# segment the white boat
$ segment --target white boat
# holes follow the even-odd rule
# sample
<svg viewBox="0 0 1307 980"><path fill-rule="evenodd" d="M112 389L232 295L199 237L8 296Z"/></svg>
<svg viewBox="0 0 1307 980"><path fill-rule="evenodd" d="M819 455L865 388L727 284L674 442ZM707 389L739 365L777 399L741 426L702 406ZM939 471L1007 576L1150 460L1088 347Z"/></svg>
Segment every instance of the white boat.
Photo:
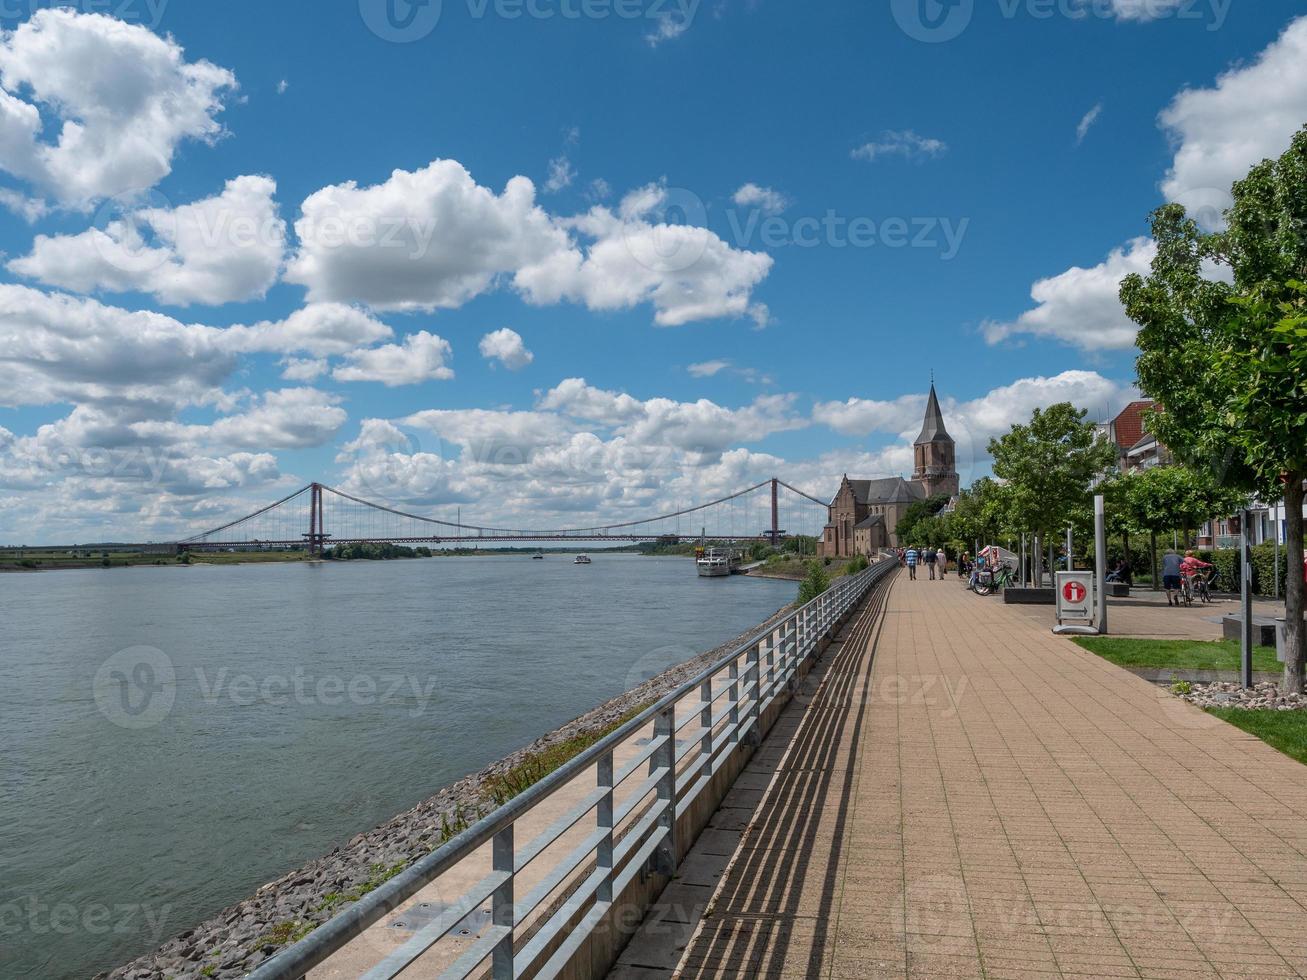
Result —
<svg viewBox="0 0 1307 980"><path fill-rule="evenodd" d="M592 563L592 559L588 556L583 554L581 555L577 555L574 560L574 564L581 565L587 565Z"/></svg>
<svg viewBox="0 0 1307 980"><path fill-rule="evenodd" d="M697 559L697 569L699 577L729 577L732 573L732 556L727 552L716 549L709 549Z"/></svg>

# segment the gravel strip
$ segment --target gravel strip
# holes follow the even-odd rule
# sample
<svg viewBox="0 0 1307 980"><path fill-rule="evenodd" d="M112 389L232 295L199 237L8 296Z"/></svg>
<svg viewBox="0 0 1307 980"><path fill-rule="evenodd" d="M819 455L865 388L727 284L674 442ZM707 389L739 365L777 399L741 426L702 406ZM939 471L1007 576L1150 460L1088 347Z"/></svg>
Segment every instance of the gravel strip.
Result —
<svg viewBox="0 0 1307 980"><path fill-rule="evenodd" d="M98 974L94 980L184 980L201 977L224 979L241 977L279 950L293 928L295 939L350 906L346 901L323 907L329 896L347 895L376 884L388 869L409 865L441 845L449 827L472 821L489 811L482 789L488 781L520 764L528 755L579 735L607 729L634 708L655 702L765 627L782 619L793 607L786 606L758 626L717 647L669 669L480 771L440 790L430 798L371 831L357 835L325 856L260 887L254 895L162 945L159 949L112 971ZM275 940L268 937L278 926L283 932Z"/></svg>
<svg viewBox="0 0 1307 980"><path fill-rule="evenodd" d="M1282 694L1277 684L1270 682L1258 683L1253 689L1244 689L1239 683L1223 682L1205 684L1193 684L1189 693L1181 695L1183 699L1202 708L1219 707L1285 711L1307 709L1307 696L1296 694Z"/></svg>

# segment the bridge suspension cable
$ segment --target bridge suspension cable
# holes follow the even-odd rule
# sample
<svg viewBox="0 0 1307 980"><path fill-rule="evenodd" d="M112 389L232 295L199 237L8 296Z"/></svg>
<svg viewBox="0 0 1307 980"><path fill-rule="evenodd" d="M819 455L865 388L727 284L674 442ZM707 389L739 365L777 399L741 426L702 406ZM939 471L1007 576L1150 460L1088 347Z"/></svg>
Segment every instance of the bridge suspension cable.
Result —
<svg viewBox="0 0 1307 980"><path fill-rule="evenodd" d="M825 508L828 504L775 477L711 501L644 518L564 528L531 529L472 524L408 512L315 482L255 511L179 542L191 546L229 546L253 544L283 547L306 544L311 551L320 550L330 541L388 541L392 542L593 539L645 540L658 538L695 536L708 527L683 529L686 519L712 511L717 517L710 537L740 540L776 538L784 532L779 523L781 510L778 492L781 487L799 499L787 503L786 511L798 505L796 525L806 525L816 516L813 505ZM770 487L770 502L757 492Z"/></svg>

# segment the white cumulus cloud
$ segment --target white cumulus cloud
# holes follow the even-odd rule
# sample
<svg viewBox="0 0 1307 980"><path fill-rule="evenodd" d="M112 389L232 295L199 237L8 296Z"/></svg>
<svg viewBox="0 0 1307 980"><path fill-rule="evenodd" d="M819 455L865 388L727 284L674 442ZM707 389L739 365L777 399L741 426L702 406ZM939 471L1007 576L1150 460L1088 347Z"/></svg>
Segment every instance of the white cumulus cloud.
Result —
<svg viewBox="0 0 1307 980"><path fill-rule="evenodd" d="M749 315L756 305L751 303L751 291L768 276L774 260L766 254L735 249L706 227L669 222L668 213L677 200L664 184L652 184L626 195L616 212L600 205L582 215L559 223L589 242L574 244L520 270L513 281L531 303L546 305L569 299L599 311L627 309L646 302L655 307L655 324L674 327L698 320Z"/></svg>
<svg viewBox="0 0 1307 980"><path fill-rule="evenodd" d="M534 354L526 348L522 337L515 331L509 328L502 328L482 336L479 346L480 352L484 358L498 362L510 371L522 370L534 360Z"/></svg>
<svg viewBox="0 0 1307 980"><path fill-rule="evenodd" d="M104 15L54 8L38 10L27 22L0 38L0 168L67 206L85 206L106 197L138 193L153 186L170 172L177 147L187 139L213 140L223 132L217 118L225 94L237 86L234 74L207 61L188 62L176 41Z"/></svg>
<svg viewBox="0 0 1307 980"><path fill-rule="evenodd" d="M82 293L135 291L152 294L161 302L176 305L204 304L213 305L262 297L277 279L283 258L286 230L274 200L276 185L272 178L244 175L228 182L222 194L177 208L153 207L132 210L104 225L75 235L37 236L30 254L7 263L11 271L47 284Z"/></svg>
<svg viewBox="0 0 1307 980"><path fill-rule="evenodd" d="M704 319L748 316L765 323L765 305L752 301L752 290L768 275L773 261L769 255L735 249L705 227L673 222L668 215L679 202L663 183L645 186L627 195L615 210L601 205L575 217L552 216L536 203L534 184L526 177L513 177L500 194L478 184L457 161L439 160L417 172L396 171L386 183L362 189L352 182L322 189L306 199L295 227L301 244L287 267L286 280L307 286L310 301L355 301L379 310L431 310L458 307L508 281L531 303L541 306L574 301L594 311L624 310L646 303L653 305L657 325L673 326Z"/></svg>
<svg viewBox="0 0 1307 980"><path fill-rule="evenodd" d="M264 321L250 326L240 325L229 328L223 333L223 342L229 349L243 353L267 352L288 354L305 353L317 358L333 355L340 355L391 337L393 333L390 327L360 309L341 303L311 303L279 321Z"/></svg>
<svg viewBox="0 0 1307 980"><path fill-rule="evenodd" d="M567 236L536 203L534 186L526 177L513 177L500 195L478 184L457 160L438 160L416 172L396 170L385 183L362 188L353 182L327 187L312 194L302 205L302 215L294 226L301 245L287 267L286 279L307 286L310 301L358 301L381 310L431 310L457 307L490 289L496 279L568 248Z"/></svg>
<svg viewBox="0 0 1307 980"><path fill-rule="evenodd" d="M402 344L387 344L375 348L353 351L346 355L346 363L332 371L336 380L350 382L378 382L388 387L417 384L432 380L448 380L454 378L454 371L445 363L452 355L451 345L442 338L425 331L419 331L404 337Z"/></svg>
<svg viewBox="0 0 1307 980"><path fill-rule="evenodd" d="M987 321L982 328L987 341L993 345L1014 335L1025 334L1060 340L1086 350L1128 349L1133 346L1138 326L1127 317L1119 299L1120 282L1130 273L1147 275L1156 252L1155 242L1142 236L1111 252L1104 262L1090 268L1074 267L1058 275L1037 281L1031 288L1031 295L1037 306L1010 322Z"/></svg>
<svg viewBox="0 0 1307 980"><path fill-rule="evenodd" d="M777 214L785 210L788 206L788 200L783 194L771 188L758 185L751 182L740 187L734 194L732 199L737 206L757 208L767 214Z"/></svg>
<svg viewBox="0 0 1307 980"><path fill-rule="evenodd" d="M1176 146L1174 160L1161 188L1168 199L1185 205L1208 230L1223 226L1221 212L1230 206L1230 186L1262 159L1280 156L1288 147L1292 137L1307 120L1307 16L1293 21L1280 37L1251 62L1232 69L1219 77L1213 87L1182 90L1160 116L1160 122Z"/></svg>

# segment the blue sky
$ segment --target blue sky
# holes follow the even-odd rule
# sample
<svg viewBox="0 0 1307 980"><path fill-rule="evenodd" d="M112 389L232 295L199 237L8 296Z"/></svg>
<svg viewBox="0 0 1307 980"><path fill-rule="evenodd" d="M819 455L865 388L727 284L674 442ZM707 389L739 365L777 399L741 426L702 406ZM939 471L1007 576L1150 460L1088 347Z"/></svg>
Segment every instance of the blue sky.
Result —
<svg viewBox="0 0 1307 980"><path fill-rule="evenodd" d="M1133 346L1113 285L1148 261L1147 213L1168 198L1182 200L1215 225L1228 184L1307 122L1307 24L1297 3L1214 0L972 0L804 5L766 1L453 0L411 9L404 0L264 4L116 1L9 15L0 60L0 239L0 366L0 541L168 535L202 527L316 478L441 517L456 505L480 518L547 522L561 514L629 515L779 476L826 496L842 472L868 477L904 472L933 369L969 477L985 472L984 443L1039 404L1071 398L1101 417L1131 397ZM932 36L921 11L945 24Z"/></svg>

